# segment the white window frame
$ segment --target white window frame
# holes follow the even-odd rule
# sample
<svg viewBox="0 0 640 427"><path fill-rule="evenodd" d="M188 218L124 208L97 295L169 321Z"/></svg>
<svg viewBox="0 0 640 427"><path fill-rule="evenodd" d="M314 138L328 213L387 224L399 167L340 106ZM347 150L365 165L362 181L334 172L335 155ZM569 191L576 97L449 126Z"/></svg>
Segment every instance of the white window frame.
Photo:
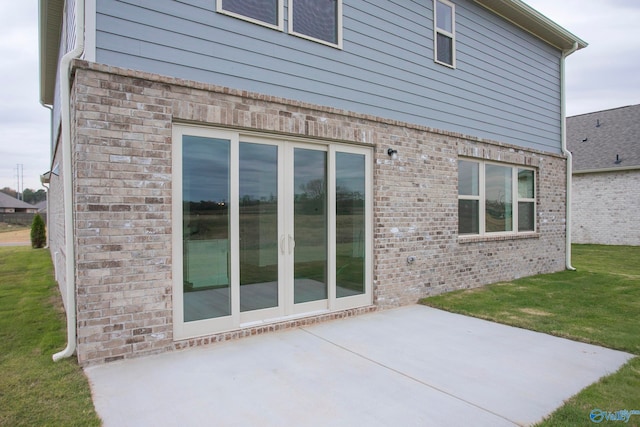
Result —
<svg viewBox="0 0 640 427"><path fill-rule="evenodd" d="M458 200L473 200L478 201L479 221L477 234L459 234L460 238L484 236L523 235L529 235L536 234L538 230L537 225L537 206L538 192L537 177L538 171L534 168L497 162L481 160L474 158L466 158L460 157L459 160L478 164L478 195L462 195L458 194ZM493 165L510 168L512 175L511 185L512 203L512 218L511 231L489 232L486 231L486 190L485 165ZM523 198L519 197L518 188L518 170L524 170L533 171L534 187L534 198ZM519 211L518 202L533 202L534 230L519 231L519 226L518 219Z"/></svg>
<svg viewBox="0 0 640 427"><path fill-rule="evenodd" d="M455 4L447 0L433 0L433 17L434 39L434 62L455 69L456 67L456 36L455 38L456 30L456 21ZM449 32L444 29L439 28L437 24L437 4L439 2L448 6L451 7L452 13L452 32ZM437 44L438 34L441 34L451 39L452 47L452 62L451 64L444 62L438 60L438 46Z"/></svg>
<svg viewBox="0 0 640 427"><path fill-rule="evenodd" d="M337 28L337 42L336 44L301 33L295 32L293 28L294 23L293 20L293 0L288 0L288 30L289 34L312 41L316 42L339 49L343 49L343 0L337 0L337 18L336 22Z"/></svg>
<svg viewBox="0 0 640 427"><path fill-rule="evenodd" d="M277 0L277 7L278 23L279 24L275 25L262 21L240 14L234 12L228 11L223 8L223 0L216 0L216 11L219 13L236 18L273 29L280 31L284 31L284 21L283 4L284 0Z"/></svg>

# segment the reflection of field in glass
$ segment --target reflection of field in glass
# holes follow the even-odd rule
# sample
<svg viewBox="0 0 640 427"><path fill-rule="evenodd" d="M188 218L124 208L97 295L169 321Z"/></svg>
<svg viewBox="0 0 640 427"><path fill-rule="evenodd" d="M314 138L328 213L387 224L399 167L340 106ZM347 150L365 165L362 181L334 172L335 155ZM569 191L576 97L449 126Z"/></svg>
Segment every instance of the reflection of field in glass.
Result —
<svg viewBox="0 0 640 427"><path fill-rule="evenodd" d="M486 203L485 221L486 223L486 232L495 232L512 231L512 205L508 203L503 203L488 201Z"/></svg>
<svg viewBox="0 0 640 427"><path fill-rule="evenodd" d="M185 217L185 293L201 289L224 288L229 286L228 274L229 268L227 233L228 223L226 210L193 213ZM243 207L240 217L240 286L277 282L279 246L276 205L264 204L259 206ZM364 234L363 216L360 211L336 216L336 280L338 297L347 296L364 292ZM326 226L322 215L299 215L295 250L296 278L325 283L325 267L326 251L324 244ZM277 289L272 297L277 301Z"/></svg>

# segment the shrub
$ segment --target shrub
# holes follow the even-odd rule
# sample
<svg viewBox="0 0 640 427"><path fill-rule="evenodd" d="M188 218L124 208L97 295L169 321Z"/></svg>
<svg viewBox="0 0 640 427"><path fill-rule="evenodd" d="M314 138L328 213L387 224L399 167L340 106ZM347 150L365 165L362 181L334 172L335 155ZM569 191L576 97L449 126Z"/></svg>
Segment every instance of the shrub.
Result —
<svg viewBox="0 0 640 427"><path fill-rule="evenodd" d="M46 234L44 221L40 215L36 214L33 220L31 227L31 231L30 235L31 243L33 248L41 248L45 246L46 242Z"/></svg>

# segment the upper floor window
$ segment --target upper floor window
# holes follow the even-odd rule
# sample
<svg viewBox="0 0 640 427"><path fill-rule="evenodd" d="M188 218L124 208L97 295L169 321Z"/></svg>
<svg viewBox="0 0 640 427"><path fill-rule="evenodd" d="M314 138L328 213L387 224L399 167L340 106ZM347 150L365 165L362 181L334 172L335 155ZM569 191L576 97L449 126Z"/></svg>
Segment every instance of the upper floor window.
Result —
<svg viewBox="0 0 640 427"><path fill-rule="evenodd" d="M434 0L434 42L435 62L451 67L455 67L455 5L447 0Z"/></svg>
<svg viewBox="0 0 640 427"><path fill-rule="evenodd" d="M273 28L282 30L283 26L282 7L282 0L217 0L217 11L228 15L243 19Z"/></svg>
<svg viewBox="0 0 640 427"><path fill-rule="evenodd" d="M289 0L289 33L340 48L342 47L342 0Z"/></svg>
<svg viewBox="0 0 640 427"><path fill-rule="evenodd" d="M532 232L536 231L536 220L535 171L531 169L475 160L458 160L458 213L459 225L458 230L460 235L483 235L491 233L511 233Z"/></svg>

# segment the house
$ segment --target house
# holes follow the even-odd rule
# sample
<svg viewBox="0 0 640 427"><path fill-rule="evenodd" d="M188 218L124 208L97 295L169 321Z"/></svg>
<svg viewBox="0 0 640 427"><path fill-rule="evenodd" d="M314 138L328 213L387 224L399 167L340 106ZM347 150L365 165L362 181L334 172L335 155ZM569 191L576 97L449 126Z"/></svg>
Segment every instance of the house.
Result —
<svg viewBox="0 0 640 427"><path fill-rule="evenodd" d="M42 177L50 186L49 222L50 246L68 317L68 346L53 358L76 355L84 366L215 342L414 303L421 297L540 273L555 272L571 265L566 227L568 167L564 135L564 58L587 44L519 0L322 1L174 0L40 0L41 103L52 110L52 170Z"/></svg>
<svg viewBox="0 0 640 427"><path fill-rule="evenodd" d="M567 118L567 145L573 156L572 240L576 243L618 245L640 245L640 104L574 116Z"/></svg>
<svg viewBox="0 0 640 427"><path fill-rule="evenodd" d="M0 213L37 213L38 209L34 206L21 200L15 198L0 191Z"/></svg>

